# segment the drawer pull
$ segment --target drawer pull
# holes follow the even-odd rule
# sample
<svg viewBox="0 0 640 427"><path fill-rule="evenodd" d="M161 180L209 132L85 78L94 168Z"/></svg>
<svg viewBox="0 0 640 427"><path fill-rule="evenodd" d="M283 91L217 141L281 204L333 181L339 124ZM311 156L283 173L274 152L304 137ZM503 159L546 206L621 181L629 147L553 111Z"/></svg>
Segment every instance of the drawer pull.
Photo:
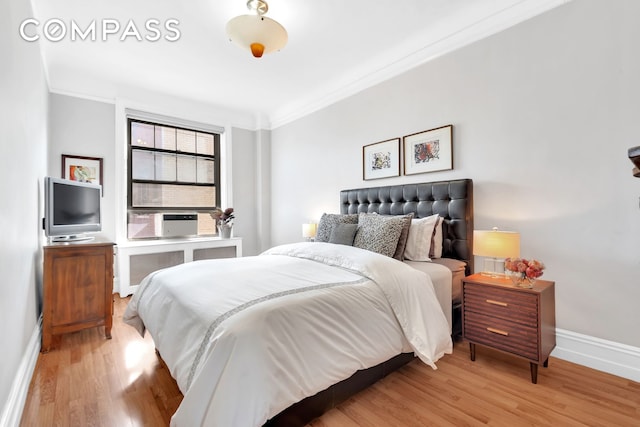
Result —
<svg viewBox="0 0 640 427"><path fill-rule="evenodd" d="M505 331L489 327L486 327L487 331L497 334L505 336L507 336L510 334L506 331Z"/></svg>
<svg viewBox="0 0 640 427"><path fill-rule="evenodd" d="M487 299L486 302L493 305L499 305L497 306L507 307L508 305L507 303L494 300Z"/></svg>

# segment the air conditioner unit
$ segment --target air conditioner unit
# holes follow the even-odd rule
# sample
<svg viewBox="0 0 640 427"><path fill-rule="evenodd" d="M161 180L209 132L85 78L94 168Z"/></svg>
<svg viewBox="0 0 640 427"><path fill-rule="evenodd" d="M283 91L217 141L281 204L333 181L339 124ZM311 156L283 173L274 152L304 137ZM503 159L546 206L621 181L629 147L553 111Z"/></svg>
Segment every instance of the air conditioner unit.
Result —
<svg viewBox="0 0 640 427"><path fill-rule="evenodd" d="M161 229L161 233L162 237L180 237L197 235L197 214L193 213L181 213L179 214L162 214Z"/></svg>

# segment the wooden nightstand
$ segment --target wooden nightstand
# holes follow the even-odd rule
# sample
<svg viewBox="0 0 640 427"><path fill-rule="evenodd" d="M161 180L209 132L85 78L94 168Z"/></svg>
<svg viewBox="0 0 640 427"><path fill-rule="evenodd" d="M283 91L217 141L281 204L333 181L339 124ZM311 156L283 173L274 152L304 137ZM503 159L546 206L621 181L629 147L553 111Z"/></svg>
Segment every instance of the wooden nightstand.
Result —
<svg viewBox="0 0 640 427"><path fill-rule="evenodd" d="M44 296L43 307L42 342L41 351L48 352L54 345L54 338L62 334L103 325L106 339L111 339L113 304L113 259L114 243L97 239L88 242L62 243L52 243L44 246L43 292Z"/></svg>
<svg viewBox="0 0 640 427"><path fill-rule="evenodd" d="M470 360L475 361L475 345L479 344L506 352L530 360L531 382L537 383L538 365L548 366L548 358L556 343L555 328L555 310L554 281L537 280L531 289L515 287L509 278L492 278L479 273L463 278L462 330L464 339L470 343Z"/></svg>

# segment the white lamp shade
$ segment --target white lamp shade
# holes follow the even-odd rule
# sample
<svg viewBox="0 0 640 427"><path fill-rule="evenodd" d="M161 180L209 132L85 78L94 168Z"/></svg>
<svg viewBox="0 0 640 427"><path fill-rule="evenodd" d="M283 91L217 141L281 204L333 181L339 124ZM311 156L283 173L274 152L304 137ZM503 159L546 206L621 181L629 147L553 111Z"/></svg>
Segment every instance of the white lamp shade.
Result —
<svg viewBox="0 0 640 427"><path fill-rule="evenodd" d="M307 238L315 238L317 231L317 224L315 223L310 223L308 224L303 224L302 227L302 237Z"/></svg>
<svg viewBox="0 0 640 427"><path fill-rule="evenodd" d="M243 48L251 50L251 45L257 43L264 46L264 53L270 53L282 49L286 44L288 40L288 36L286 31L283 26L276 21L267 17L258 15L240 15L230 20L226 26L226 32L231 41ZM253 56L262 56L257 54Z"/></svg>
<svg viewBox="0 0 640 427"><path fill-rule="evenodd" d="M515 232L492 230L474 230L473 253L478 256L497 258L519 257L520 252L520 237L519 233Z"/></svg>

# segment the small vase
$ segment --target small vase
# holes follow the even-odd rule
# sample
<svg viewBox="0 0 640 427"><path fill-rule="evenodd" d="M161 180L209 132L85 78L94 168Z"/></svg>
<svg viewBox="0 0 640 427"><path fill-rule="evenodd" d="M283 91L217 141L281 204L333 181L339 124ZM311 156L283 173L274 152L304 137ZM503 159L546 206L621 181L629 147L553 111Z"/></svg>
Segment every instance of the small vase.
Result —
<svg viewBox="0 0 640 427"><path fill-rule="evenodd" d="M228 239L231 238L232 230L232 225L225 224L221 224L219 225L218 226L219 236L224 239Z"/></svg>
<svg viewBox="0 0 640 427"><path fill-rule="evenodd" d="M528 278L524 272L505 271L507 275L511 279L514 285L521 288L532 288L536 280L535 278Z"/></svg>

